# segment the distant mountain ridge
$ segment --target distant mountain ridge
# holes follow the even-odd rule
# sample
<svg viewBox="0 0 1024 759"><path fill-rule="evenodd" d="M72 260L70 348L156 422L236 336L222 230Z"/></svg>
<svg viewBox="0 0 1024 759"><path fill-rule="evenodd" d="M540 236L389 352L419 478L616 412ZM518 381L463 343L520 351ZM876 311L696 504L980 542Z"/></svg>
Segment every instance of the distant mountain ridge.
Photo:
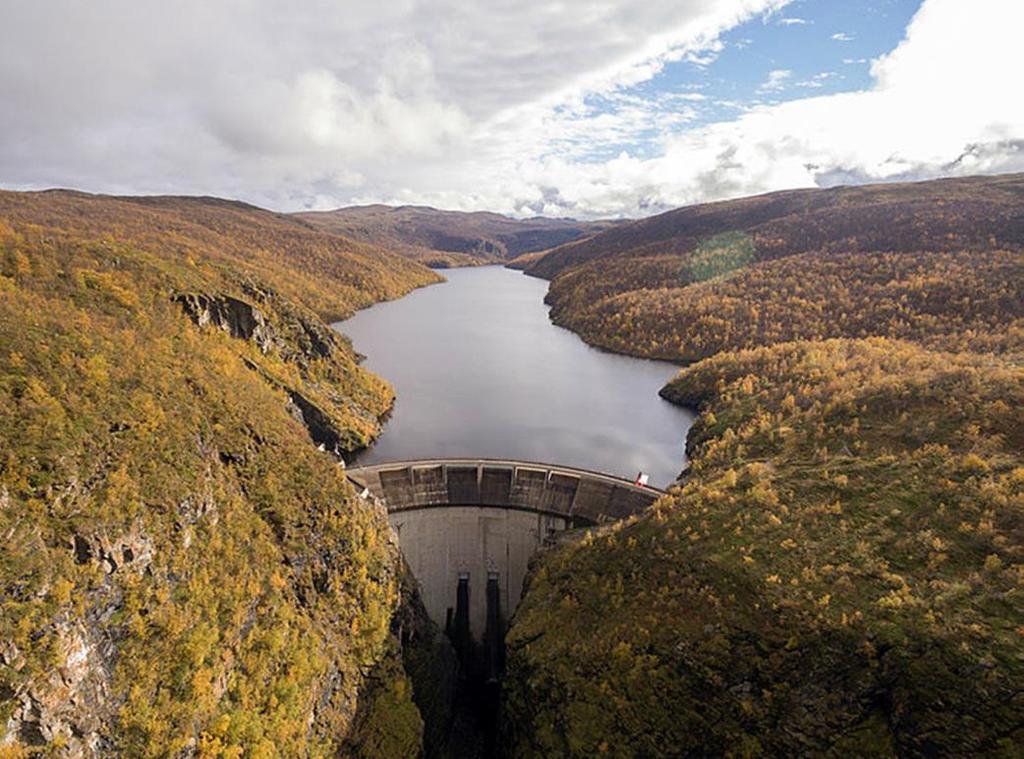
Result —
<svg viewBox="0 0 1024 759"><path fill-rule="evenodd" d="M862 308L867 310L879 294L867 294L879 277L877 266L898 272L905 286L919 289L914 278L942 273L945 288L968 287L967 280L980 275L992 287L1006 276L1003 268L1016 266L1012 252L1024 249L1024 173L906 183L795 190L686 207L618 226L597 235L515 260L511 266L552 281L547 297L555 323L577 331L588 342L608 349L689 363L722 350L760 345L770 331L774 341L819 336L862 336L866 326L852 321L852 304L835 298L840 286L851 286ZM912 329L902 314L907 304L899 299L890 305L907 335ZM808 287L822 285L832 281L833 296L808 297ZM788 311L770 329L764 322L770 315L765 306ZM762 292L768 282L790 293L789 300ZM925 290L924 314L940 307ZM959 313L951 300L945 309Z"/></svg>
<svg viewBox="0 0 1024 759"><path fill-rule="evenodd" d="M435 267L460 266L507 261L523 254L541 251L588 237L621 224L617 221L584 221L542 218L518 219L491 212L463 212L442 210L424 206L392 206L376 204L347 207L329 211L301 212L293 215L319 230L382 247Z"/></svg>
<svg viewBox="0 0 1024 759"><path fill-rule="evenodd" d="M547 278L578 265L601 258L647 258L689 255L701 242L720 234L743 231L752 237L755 262L810 251L849 250L946 250L955 248L1007 246L1024 242L1024 173L912 182L787 190L743 198L686 206L620 225L584 240L571 242L523 262L528 273Z"/></svg>
<svg viewBox="0 0 1024 759"><path fill-rule="evenodd" d="M511 264L550 281L551 318L595 346L631 355L671 360L685 366L661 391L662 398L699 412L685 444L690 464L676 487L644 514L538 556L509 629L502 705L511 756L1020 756L1024 740L1024 607L1021 594L1024 560L1024 174L777 193L668 211Z"/></svg>

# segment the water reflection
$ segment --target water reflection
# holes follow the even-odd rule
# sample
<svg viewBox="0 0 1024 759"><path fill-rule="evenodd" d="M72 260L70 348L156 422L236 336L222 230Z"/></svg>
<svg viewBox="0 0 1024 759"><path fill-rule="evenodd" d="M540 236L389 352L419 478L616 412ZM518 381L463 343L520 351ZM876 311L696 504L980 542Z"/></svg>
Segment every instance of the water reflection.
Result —
<svg viewBox="0 0 1024 759"><path fill-rule="evenodd" d="M543 300L548 283L499 266L446 270L448 282L419 290L400 300L374 306L333 326L351 337L356 349L367 356L366 366L394 383L399 400L379 442L359 457L360 464L417 458L465 456L533 460L580 467L631 477L640 469L651 474L651 484L666 486L684 466L684 439L694 417L660 398L656 392L677 370L672 364L613 355L588 347L574 334L551 324Z"/></svg>

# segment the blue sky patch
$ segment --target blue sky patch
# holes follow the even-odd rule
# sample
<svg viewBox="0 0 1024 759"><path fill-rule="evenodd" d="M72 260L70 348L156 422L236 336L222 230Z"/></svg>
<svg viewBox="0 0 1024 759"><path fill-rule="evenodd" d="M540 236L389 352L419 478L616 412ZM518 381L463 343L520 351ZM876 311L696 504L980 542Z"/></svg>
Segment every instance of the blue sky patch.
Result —
<svg viewBox="0 0 1024 759"><path fill-rule="evenodd" d="M632 99L645 101L653 114L661 115L632 133L628 140L591 143L585 155L579 156L584 162L603 161L622 153L644 158L657 152L657 139L685 122L689 128L732 119L750 107L836 93L864 90L872 87L871 61L894 49L903 38L908 23L920 7L922 0L871 0L867 2L836 2L832 0L797 0L775 13L767 14L732 29L721 36L722 49L703 63L687 59L668 63L657 76L613 95L592 96L585 101L590 115L615 112Z"/></svg>

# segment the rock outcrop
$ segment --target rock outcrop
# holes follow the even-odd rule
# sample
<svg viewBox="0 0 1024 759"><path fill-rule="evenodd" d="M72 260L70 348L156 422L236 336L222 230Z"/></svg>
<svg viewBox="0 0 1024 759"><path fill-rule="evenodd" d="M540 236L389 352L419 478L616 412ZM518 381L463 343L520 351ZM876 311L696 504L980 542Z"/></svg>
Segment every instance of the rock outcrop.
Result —
<svg viewBox="0 0 1024 759"><path fill-rule="evenodd" d="M84 621L65 620L54 625L52 633L55 644L54 657L59 663L43 678L34 681L27 687L7 694L14 705L0 733L0 746L17 743L27 747L62 746L64 757L98 757L108 755L115 749L108 732L120 704L113 692L112 684L116 655L116 642L103 633L88 618ZM5 666L17 670L21 661L21 654L13 644L8 644L0 655ZM112 612L117 606L110 606L107 611Z"/></svg>
<svg viewBox="0 0 1024 759"><path fill-rule="evenodd" d="M383 412L371 413L320 379L324 365L341 365L354 369L358 359L342 337L296 305L282 300L273 290L247 279L239 283L239 288L252 302L227 294L177 293L172 298L197 326L218 328L235 339L249 343L258 349L259 355L245 355L245 364L286 393L286 408L293 418L303 424L315 444L338 456L345 456L365 447L370 437L377 432ZM369 435L356 433L348 422L354 415L365 422ZM274 371L274 358L298 371Z"/></svg>
<svg viewBox="0 0 1024 759"><path fill-rule="evenodd" d="M273 342L272 333L262 312L255 306L240 299L225 295L213 296L201 293L182 293L174 296L174 300L181 305L190 318L199 326L212 325L223 330L236 339L252 340L264 354L269 350Z"/></svg>

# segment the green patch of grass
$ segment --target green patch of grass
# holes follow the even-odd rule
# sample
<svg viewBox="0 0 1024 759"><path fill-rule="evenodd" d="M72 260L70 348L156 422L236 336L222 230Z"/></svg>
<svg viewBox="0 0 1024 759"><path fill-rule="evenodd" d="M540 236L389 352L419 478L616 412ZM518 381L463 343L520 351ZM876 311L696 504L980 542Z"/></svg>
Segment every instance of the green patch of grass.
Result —
<svg viewBox="0 0 1024 759"><path fill-rule="evenodd" d="M741 231L732 231L719 234L701 242L689 255L685 273L687 283L702 282L722 276L747 266L754 260L755 251L753 237L749 233Z"/></svg>

